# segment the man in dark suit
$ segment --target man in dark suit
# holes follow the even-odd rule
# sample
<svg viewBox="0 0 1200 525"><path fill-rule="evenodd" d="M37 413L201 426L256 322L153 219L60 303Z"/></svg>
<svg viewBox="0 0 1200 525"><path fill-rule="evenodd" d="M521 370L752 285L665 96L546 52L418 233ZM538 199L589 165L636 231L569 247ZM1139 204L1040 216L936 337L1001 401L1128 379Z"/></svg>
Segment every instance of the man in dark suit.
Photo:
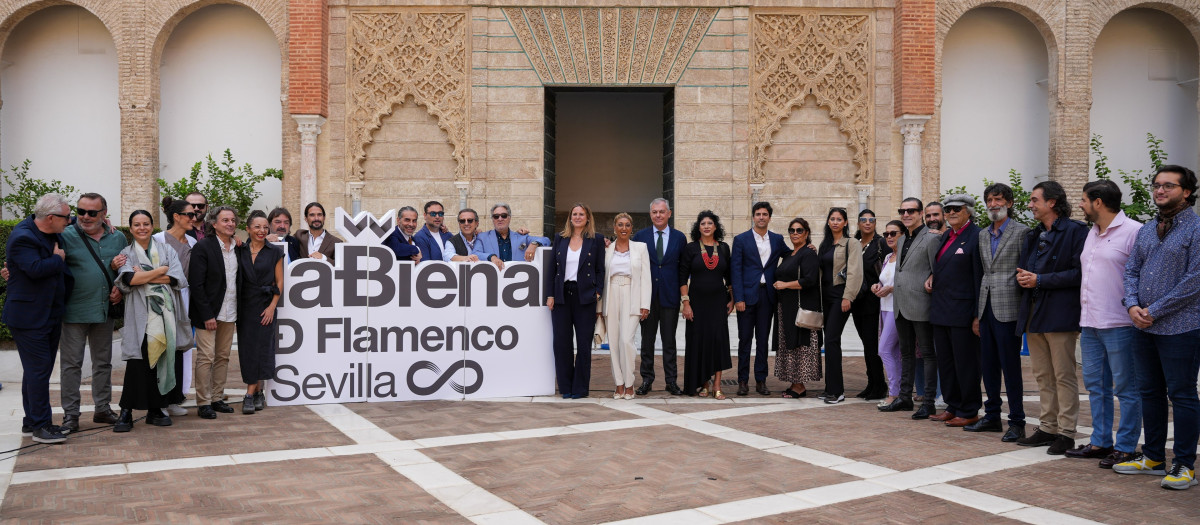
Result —
<svg viewBox="0 0 1200 525"><path fill-rule="evenodd" d="M765 384L768 371L767 359L772 321L776 306L774 273L780 257L786 248L781 235L767 230L773 211L768 202L756 202L752 208L753 228L736 236L731 251L731 268L735 306L737 313L739 339L738 356L738 396L748 395L748 385L751 343L757 340L754 364L754 374L757 392L763 396L771 394Z"/></svg>
<svg viewBox="0 0 1200 525"><path fill-rule="evenodd" d="M939 249L933 269L931 304L931 321L934 331L934 343L937 350L938 371L942 386L943 398L949 407L943 414L929 419L943 421L949 427L964 427L978 421L982 400L980 389L980 339L973 330L978 320L975 314L979 289L983 274L978 241L980 229L973 221L974 198L965 194L950 195L943 205L947 228L940 238Z"/></svg>
<svg viewBox="0 0 1200 525"><path fill-rule="evenodd" d="M23 367L22 398L24 413L22 432L31 434L33 441L41 443L62 443L66 438L59 428L53 424L49 395L49 380L52 373L60 338L67 293L74 283L66 262L60 235L70 222L70 207L63 195L46 194L37 201L33 215L20 222L13 230L6 244L7 266L10 272L4 308L0 320L10 328Z"/></svg>
<svg viewBox="0 0 1200 525"><path fill-rule="evenodd" d="M418 248L414 238L416 233L418 217L415 208L406 205L400 209L397 215L398 223L393 232L383 240L383 244L390 248L394 253L397 260L409 260L419 263L422 259L422 251Z"/></svg>
<svg viewBox="0 0 1200 525"><path fill-rule="evenodd" d="M422 260L430 260L439 261L443 260L442 247L453 235L443 227L445 213L442 204L436 201L429 201L424 206L424 214L425 226L419 229L414 236L414 240L422 255Z"/></svg>
<svg viewBox="0 0 1200 525"><path fill-rule="evenodd" d="M326 221L326 213L324 207L318 202L313 202L306 205L304 209L305 222L309 225L307 229L298 230L295 235L307 254L308 258L325 259L333 265L336 257L336 245L344 241L324 228Z"/></svg>
<svg viewBox="0 0 1200 525"><path fill-rule="evenodd" d="M306 257L306 255L299 240L290 234L292 222L292 216L286 208L278 207L270 211L267 217L272 233L267 239L268 242L284 242L287 248L285 252L286 258L285 264L291 261Z"/></svg>
<svg viewBox="0 0 1200 525"><path fill-rule="evenodd" d="M660 327L663 344L663 356L662 360L667 392L673 395L680 395L684 392L677 386L677 355L676 332L679 317L680 301L680 285L678 281L679 256L688 241L681 231L669 227L669 223L672 213L668 200L658 197L651 202L650 216L653 226L641 230L632 237L633 241L642 242L647 245L651 263L652 294L649 314L641 323L641 358L640 373L643 384L635 391L639 397L649 393L655 377L654 360L655 343Z"/></svg>
<svg viewBox="0 0 1200 525"><path fill-rule="evenodd" d="M190 291L189 316L195 330L196 348L193 368L198 414L203 419L216 419L216 412L231 413L235 410L223 400L223 391L226 384L228 365L237 317L237 290L240 286L241 278L235 255L237 219L236 211L226 206L217 206L208 215L212 235L207 235L192 248L187 279Z"/></svg>

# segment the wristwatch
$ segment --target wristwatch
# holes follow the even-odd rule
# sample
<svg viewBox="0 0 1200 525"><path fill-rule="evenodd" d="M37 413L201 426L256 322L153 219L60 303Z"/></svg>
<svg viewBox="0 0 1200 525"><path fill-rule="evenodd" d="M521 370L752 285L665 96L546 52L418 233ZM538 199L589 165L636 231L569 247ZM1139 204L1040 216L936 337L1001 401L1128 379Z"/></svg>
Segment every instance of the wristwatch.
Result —
<svg viewBox="0 0 1200 525"><path fill-rule="evenodd" d="M685 301L690 302L690 298L689 295L682 295L681 298L681 302Z"/></svg>

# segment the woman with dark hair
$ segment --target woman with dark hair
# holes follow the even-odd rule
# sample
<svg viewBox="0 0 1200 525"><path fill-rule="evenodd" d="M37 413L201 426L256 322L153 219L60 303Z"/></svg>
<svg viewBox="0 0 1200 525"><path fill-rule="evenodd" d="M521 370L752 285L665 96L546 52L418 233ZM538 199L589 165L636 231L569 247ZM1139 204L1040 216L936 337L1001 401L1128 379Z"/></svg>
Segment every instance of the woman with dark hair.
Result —
<svg viewBox="0 0 1200 525"><path fill-rule="evenodd" d="M191 248L196 244L197 239L187 233L193 230L198 215L192 204L182 199L177 199L167 196L162 199L162 209L167 218L167 229L153 235L153 240L171 247L176 253L185 276L189 270ZM179 405L186 401L186 391L190 385L192 368L191 361L193 355L191 347L175 359L176 386L167 395L168 406L166 412L171 416L184 416L188 412ZM181 307L186 316L190 297L190 289L185 287L180 290L182 300Z"/></svg>
<svg viewBox="0 0 1200 525"><path fill-rule="evenodd" d="M795 218L788 224L788 234L792 249L784 255L775 273L776 280L774 286L777 291L777 302L775 343L776 353L775 377L792 385L783 392L783 397L800 398L808 394L804 383L821 379L820 345L821 329L798 328L795 323L799 308L820 312L822 305L820 290L820 273L817 253L809 247L810 227L804 218Z"/></svg>
<svg viewBox="0 0 1200 525"><path fill-rule="evenodd" d="M706 209L699 214L691 232L692 242L686 246L680 256L679 277L682 315L686 322L685 333L685 358L684 391L690 395L708 397L710 390L716 399L724 400L725 396L720 389L721 372L732 367L727 319L734 306L731 289L732 281L729 245L723 242L724 230L717 215Z"/></svg>
<svg viewBox="0 0 1200 525"><path fill-rule="evenodd" d="M113 432L130 432L134 425L132 410L147 410L147 423L158 426L171 426L171 418L161 410L168 405L167 394L176 387L175 363L177 351L191 347L192 335L180 293L188 284L176 252L168 245L152 239L153 225L150 213L144 210L136 210L129 216L129 228L135 240L121 253L127 258L118 275L117 285L126 297L125 323L122 332L122 357L127 363L120 404L121 410Z"/></svg>
<svg viewBox="0 0 1200 525"><path fill-rule="evenodd" d="M842 374L842 362L841 335L853 303L859 292L863 275L862 264L861 244L850 240L845 231L849 216L844 208L831 208L827 216L823 239L818 253L820 266L823 296L826 387L821 399L829 405L844 402L844 386Z"/></svg>
<svg viewBox="0 0 1200 525"><path fill-rule="evenodd" d="M896 250L906 229L902 221L894 220L888 223L882 235L889 249L884 257L883 266L879 274L879 282L873 285L870 290L871 295L878 298L880 303L879 328L879 354L885 373L887 398L879 403L881 410L895 402L900 391L901 358L899 338L896 328L892 294L895 282L896 258Z"/></svg>
<svg viewBox="0 0 1200 525"><path fill-rule="evenodd" d="M867 377L867 386L855 396L871 400L881 399L886 395L887 385L882 362L879 355L879 339L878 324L880 308L880 301L871 291L872 286L879 282L879 273L882 268L883 258L891 251L883 240L876 232L876 218L873 210L865 209L858 214L858 229L855 236L861 246L863 279L856 300L853 301L851 313L857 333L863 343Z"/></svg>
<svg viewBox="0 0 1200 525"><path fill-rule="evenodd" d="M265 241L271 230L265 213L257 209L250 214L247 222L248 242L242 244L235 249L241 281L237 291L237 334L241 375L247 390L242 407L242 414L252 414L265 408L265 395L262 390L264 380L274 377L275 355L278 345L275 309L278 303L283 285L283 250Z"/></svg>
<svg viewBox="0 0 1200 525"><path fill-rule="evenodd" d="M597 304L604 290L605 264L605 245L603 236L596 233L592 211L581 202L571 206L567 222L562 232L551 239L552 256L545 276L546 303L550 310L553 332L553 348L558 389L564 399L586 398L589 394L592 339L594 335L596 320L601 314ZM571 348L573 336L575 348Z"/></svg>

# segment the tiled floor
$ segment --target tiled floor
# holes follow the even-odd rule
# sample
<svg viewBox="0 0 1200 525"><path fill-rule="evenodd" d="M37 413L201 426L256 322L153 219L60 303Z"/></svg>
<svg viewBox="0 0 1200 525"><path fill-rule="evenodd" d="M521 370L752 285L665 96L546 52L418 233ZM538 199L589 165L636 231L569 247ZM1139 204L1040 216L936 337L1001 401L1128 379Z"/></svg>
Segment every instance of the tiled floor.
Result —
<svg viewBox="0 0 1200 525"><path fill-rule="evenodd" d="M589 399L569 401L554 397L465 402L372 403L270 408L256 415L223 414L215 421L197 419L194 409L165 429L139 423L131 433L81 432L60 446L36 446L0 455L0 518L17 521L112 523L130 522L515 523L589 523L623 521L654 523L1073 523L1184 523L1200 518L1199 488L1181 493L1160 489L1157 476L1120 476L1097 468L1095 462L1047 456L1044 448L1030 449L1001 443L996 433L974 434L926 421L911 421L908 413L880 414L873 405L853 400L832 407L810 398L794 400L776 397L784 385L770 377L771 397L752 394L723 401L665 394L660 366L654 392L634 401L612 401L607 354L593 359L593 393ZM21 413L19 389L0 390L0 451L31 444L17 433ZM865 387L862 357L845 358L847 394ZM1026 402L1031 420L1037 417L1037 401ZM1086 402L1081 401L1080 425L1088 424ZM822 390L820 382L808 385L814 395ZM83 427L94 427L85 411Z"/></svg>

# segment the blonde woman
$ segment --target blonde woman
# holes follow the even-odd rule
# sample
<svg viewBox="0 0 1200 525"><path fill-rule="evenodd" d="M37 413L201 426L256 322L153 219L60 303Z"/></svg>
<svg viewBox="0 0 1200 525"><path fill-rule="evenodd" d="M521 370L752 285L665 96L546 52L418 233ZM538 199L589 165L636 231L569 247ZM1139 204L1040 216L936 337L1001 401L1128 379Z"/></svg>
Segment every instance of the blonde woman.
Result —
<svg viewBox="0 0 1200 525"><path fill-rule="evenodd" d="M626 213L619 213L614 220L615 241L606 249L604 266L607 270L605 280L604 297L601 302L609 346L615 386L614 399L634 399L634 354L639 351L634 342L634 335L640 321L646 319L649 313L652 289L648 248L645 243L629 242L633 232L632 217Z"/></svg>
<svg viewBox="0 0 1200 525"><path fill-rule="evenodd" d="M545 277L546 303L551 312L554 357L558 390L564 399L587 398L589 393L592 338L600 312L596 305L604 290L605 249L603 236L596 233L592 212L583 203L576 203L570 210L567 223L562 232L551 240L552 254ZM571 348L574 336L575 348Z"/></svg>

